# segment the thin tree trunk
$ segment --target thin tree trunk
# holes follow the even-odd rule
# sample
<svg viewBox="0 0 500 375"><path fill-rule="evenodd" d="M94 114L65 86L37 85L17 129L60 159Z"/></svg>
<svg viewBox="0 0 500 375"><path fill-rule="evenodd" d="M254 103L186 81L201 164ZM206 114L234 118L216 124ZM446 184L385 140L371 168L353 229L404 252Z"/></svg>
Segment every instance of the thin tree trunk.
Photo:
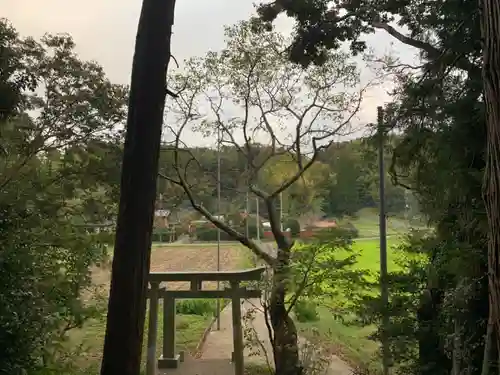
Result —
<svg viewBox="0 0 500 375"><path fill-rule="evenodd" d="M487 331L485 339L484 350L484 354L482 368L481 375L492 375L495 373L491 371L492 368L491 363L492 365L492 360L495 356L493 349L495 345L493 341L494 339L494 329L493 325L490 320L487 325Z"/></svg>
<svg viewBox="0 0 500 375"><path fill-rule="evenodd" d="M460 327L459 318L455 315L454 324L453 344L452 363L452 370L451 375L461 375L462 355L462 338L460 334Z"/></svg>
<svg viewBox="0 0 500 375"><path fill-rule="evenodd" d="M117 223L106 331L101 371L101 375L139 375L146 304L147 280L150 263L151 241L159 155L166 89L166 72L170 55L171 30L173 22L174 0L143 0L142 9L139 21L132 71L132 76L121 179L121 193Z"/></svg>
<svg viewBox="0 0 500 375"><path fill-rule="evenodd" d="M302 374L302 367L300 361L298 343L298 337L296 327L288 312L285 302L290 276L289 266L290 258L290 248L285 249L278 249L277 264L273 272L273 282L269 310L270 319L274 334L273 346L275 366L275 373L278 375L298 375Z"/></svg>
<svg viewBox="0 0 500 375"><path fill-rule="evenodd" d="M485 177L485 201L488 218L488 269L489 285L490 319L494 326L497 348L500 349L500 299L500 172L500 0L479 0L481 11L481 27L483 47L483 78L487 136L487 163Z"/></svg>

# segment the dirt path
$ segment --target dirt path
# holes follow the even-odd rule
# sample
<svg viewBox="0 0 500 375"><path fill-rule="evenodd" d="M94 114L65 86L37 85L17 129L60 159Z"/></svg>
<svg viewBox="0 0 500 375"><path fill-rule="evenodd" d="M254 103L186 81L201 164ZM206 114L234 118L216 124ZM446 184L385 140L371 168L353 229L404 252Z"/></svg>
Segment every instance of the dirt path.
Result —
<svg viewBox="0 0 500 375"><path fill-rule="evenodd" d="M213 329L209 334L203 348L203 352L200 359L186 358L185 362L180 364L179 368L175 370L169 370L161 372L162 374L175 375L234 375L234 370L230 360L233 348L231 314L233 313L229 304L221 314L221 328L218 332L213 326ZM253 314L254 318L251 324L267 353L272 353L271 347L263 314L260 312ZM352 371L350 367L336 356L332 356L330 360L330 365L325 375L351 375ZM252 355L251 350L245 349L245 364L257 364L263 366L267 363L264 355ZM260 310L260 300L251 300L245 302L242 307L242 314L250 310ZM272 363L272 357L268 359Z"/></svg>

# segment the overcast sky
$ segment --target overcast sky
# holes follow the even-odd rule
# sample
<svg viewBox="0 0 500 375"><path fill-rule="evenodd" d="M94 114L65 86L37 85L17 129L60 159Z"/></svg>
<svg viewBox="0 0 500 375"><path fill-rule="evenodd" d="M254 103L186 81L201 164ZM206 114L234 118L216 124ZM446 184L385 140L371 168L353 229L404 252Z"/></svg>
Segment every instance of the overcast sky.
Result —
<svg viewBox="0 0 500 375"><path fill-rule="evenodd" d="M77 45L77 51L82 59L95 60L103 66L109 78L116 83L129 84L134 42L141 3L141 0L90 0L82 1L60 0L0 0L1 17L7 17L22 35L38 37L46 33L66 32L72 35ZM253 0L177 0L175 18L172 52L179 61L192 56L199 56L210 50L218 50L224 46L223 27L249 17L254 11ZM381 87L365 101L361 117L364 122L374 121L376 107L389 99ZM379 32L367 38L369 45L381 54L389 48L394 39L383 32ZM395 42L395 46L405 60L412 56L413 51ZM282 18L278 24L280 31L291 31L291 22Z"/></svg>

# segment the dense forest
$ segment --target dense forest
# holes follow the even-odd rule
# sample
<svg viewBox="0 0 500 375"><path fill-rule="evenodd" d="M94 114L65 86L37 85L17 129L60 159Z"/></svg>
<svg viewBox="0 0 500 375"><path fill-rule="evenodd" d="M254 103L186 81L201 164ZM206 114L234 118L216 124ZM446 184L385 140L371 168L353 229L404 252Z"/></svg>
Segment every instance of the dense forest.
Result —
<svg viewBox="0 0 500 375"><path fill-rule="evenodd" d="M379 192L378 187L379 175L376 147L369 140L365 139L332 144L329 148L323 151L313 166L296 182L282 194L283 213L287 216L299 218L303 216L340 218L344 216L353 216L362 208L377 208L379 204L378 196ZM247 178L245 174L247 159L241 156L235 147L223 146L220 150L221 214L246 209ZM191 182L203 188L196 188L197 199L212 212L217 211L217 149L197 148L188 151L197 158L197 163L189 166L197 178ZM404 217L405 214L413 217L419 214L418 203L409 191L402 187L394 185L386 168L386 206L389 214ZM161 178L158 181L158 205L171 210L190 209L190 204L183 189ZM290 155L284 154L281 159L267 165L265 171L259 175L259 185L277 187L294 166L290 161ZM172 152L165 146L160 157L160 172L166 173L174 167ZM255 198L249 200L249 212L255 212ZM267 148L263 145L255 145L264 154ZM388 167L392 159L388 152L385 162ZM260 214L265 218L267 214L264 209Z"/></svg>

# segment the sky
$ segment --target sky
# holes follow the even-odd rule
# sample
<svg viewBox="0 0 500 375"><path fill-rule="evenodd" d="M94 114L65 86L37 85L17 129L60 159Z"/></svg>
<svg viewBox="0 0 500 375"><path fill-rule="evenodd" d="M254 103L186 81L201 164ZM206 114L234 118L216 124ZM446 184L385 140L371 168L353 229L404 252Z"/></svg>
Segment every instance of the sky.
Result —
<svg viewBox="0 0 500 375"><path fill-rule="evenodd" d="M93 0L79 1L57 0L0 0L1 17L8 18L22 36L41 37L45 32L54 33L65 32L71 34L76 44L76 51L82 59L98 61L113 83L129 84L135 37L141 4L141 0ZM209 50L215 51L224 47L223 25L232 25L240 20L248 19L254 12L253 0L177 0L172 41L172 53L179 62L190 57L203 55ZM397 50L399 57L406 61L412 59L414 51L400 44L394 43L394 39L381 31L367 37L368 45L381 54L389 50ZM389 101L386 87L379 87L371 92L364 102L360 116L360 121L366 123L375 121L377 106ZM278 30L285 33L290 32L293 25L291 21L282 17L276 25Z"/></svg>

